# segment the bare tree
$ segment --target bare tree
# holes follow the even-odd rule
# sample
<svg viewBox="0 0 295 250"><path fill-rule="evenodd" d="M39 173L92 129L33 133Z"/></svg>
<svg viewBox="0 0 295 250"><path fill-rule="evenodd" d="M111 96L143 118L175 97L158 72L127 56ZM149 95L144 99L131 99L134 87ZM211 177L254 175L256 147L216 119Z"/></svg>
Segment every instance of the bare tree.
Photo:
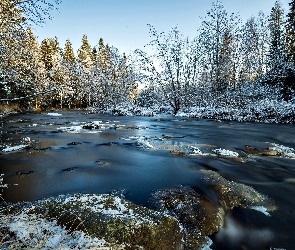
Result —
<svg viewBox="0 0 295 250"><path fill-rule="evenodd" d="M149 83L153 89L159 89L162 94L163 103L172 107L174 115L188 102L190 88L195 84L197 77L195 65L197 59L194 53L193 48L189 40L184 38L177 28L173 28L168 34L158 33L154 27L150 25L150 35L152 39L149 45L154 49L154 54L151 58L141 50L137 50L136 52L139 57L139 61L141 65L141 70L145 72L145 81L149 81Z"/></svg>

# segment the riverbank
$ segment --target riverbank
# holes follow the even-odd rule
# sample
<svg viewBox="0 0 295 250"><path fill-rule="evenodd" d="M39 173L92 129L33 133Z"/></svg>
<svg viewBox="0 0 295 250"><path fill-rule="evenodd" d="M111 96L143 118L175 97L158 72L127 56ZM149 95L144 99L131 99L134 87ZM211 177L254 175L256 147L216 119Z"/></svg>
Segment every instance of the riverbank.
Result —
<svg viewBox="0 0 295 250"><path fill-rule="evenodd" d="M183 117L212 119L216 120L225 121L250 122L280 123L289 124L295 123L295 103L290 103L283 101L263 101L244 106L234 105L212 105L208 104L207 106L193 107L181 108L175 116ZM155 106L147 108L134 105L128 103L124 103L104 110L93 109L94 112L123 116L154 116L166 114L173 115L173 110L168 106Z"/></svg>
<svg viewBox="0 0 295 250"><path fill-rule="evenodd" d="M242 184L226 180L214 171L202 170L203 180L213 189L211 195L215 195L216 201L209 201L208 197L189 187L180 186L173 189L157 190L152 194L151 203L155 209L152 209L137 205L125 199L122 193L112 194L81 194L61 195L33 202L13 203L2 203L0 215L0 235L1 239L0 244L1 249L24 249L98 249L111 250L156 249L154 250L211 249L210 245L214 242L208 237L217 232L225 223L227 213L237 207L259 211L265 215L270 217L270 212L276 209L275 205L269 198L250 187Z"/></svg>
<svg viewBox="0 0 295 250"><path fill-rule="evenodd" d="M273 123L294 124L295 122L295 103L275 100L262 100L257 102L251 103L244 106L235 103L226 105L222 104L212 104L208 103L208 105L181 108L175 116L181 117L196 118L213 119L219 121L255 122ZM101 109L94 107L85 109L86 111L101 114L106 114L118 116L148 116L169 115L173 115L173 109L169 106L157 106L143 107L127 102L112 107ZM17 113L22 111L18 105L2 105L0 108L0 117L13 113ZM61 109L41 110L45 112L59 111ZM70 109L62 109L66 111Z"/></svg>

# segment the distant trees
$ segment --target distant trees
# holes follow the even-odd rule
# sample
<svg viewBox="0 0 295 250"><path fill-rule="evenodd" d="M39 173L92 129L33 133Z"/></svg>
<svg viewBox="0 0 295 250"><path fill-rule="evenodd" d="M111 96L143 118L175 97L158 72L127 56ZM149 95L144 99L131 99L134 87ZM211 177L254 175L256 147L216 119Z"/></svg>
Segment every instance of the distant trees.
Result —
<svg viewBox="0 0 295 250"><path fill-rule="evenodd" d="M208 12L202 23L200 30L199 38L198 38L202 52L201 56L202 57L202 66L203 74L207 74L208 83L213 90L214 91L223 91L231 86L235 86L235 84L238 66L236 57L237 53L238 45L237 41L239 33L239 28L240 20L238 16L234 14L229 15L220 1L217 1Z"/></svg>
<svg viewBox="0 0 295 250"><path fill-rule="evenodd" d="M273 72L273 75L277 75L279 78L282 73L282 68L284 65L285 56L284 53L284 37L285 31L284 12L282 8L282 7L278 1L276 1L274 6L271 11L269 19L270 41L270 47L268 53L269 61L269 70Z"/></svg>
<svg viewBox="0 0 295 250"><path fill-rule="evenodd" d="M282 93L284 100L288 101L292 100L292 96L294 96L295 88L295 1L293 0L289 3L290 8L287 16L286 25L286 29L285 40L286 38L285 49L286 59L288 67L286 73L286 77L283 84Z"/></svg>
<svg viewBox="0 0 295 250"><path fill-rule="evenodd" d="M31 105L30 100L26 97L36 95L36 83L40 81L39 69L42 73L41 65L37 62L38 50L35 38L32 31L28 27L29 22L38 23L42 23L49 14L50 10L60 2L57 0L53 1L47 0L29 0L25 1L15 0L2 0L0 3L0 100L5 100L9 101L13 100L23 105Z"/></svg>
<svg viewBox="0 0 295 250"><path fill-rule="evenodd" d="M152 40L150 44L154 49L155 53L153 57L149 57L142 50L137 50L137 52L141 66L141 70L146 71L146 80L150 82L150 87L161 91L162 95L161 96L162 102L168 104L172 107L174 115L178 112L180 108L188 104L192 90L195 85L196 75L196 60L195 53L188 39L185 39L177 28L173 28L168 34L158 33L154 27L150 25L150 35Z"/></svg>
<svg viewBox="0 0 295 250"><path fill-rule="evenodd" d="M283 8L277 0L268 16L261 12L256 17L252 16L243 25L238 15L228 13L222 3L218 0L213 3L212 7L203 18L195 38L189 39L183 36L177 27L166 33L157 31L153 26L149 25L151 41L149 45L154 53L149 55L140 50L130 56L121 53L115 48L108 45L101 37L95 46L91 46L87 36L83 35L81 45L76 54L69 39L65 42L64 48L60 47L57 37L44 39L39 45L32 30L29 26L30 22L39 23L44 21L45 16L49 17L49 12L60 0L1 0L0 8L0 101L14 101L26 108L79 108L94 107L103 110L116 107L123 103L135 104L147 107L156 106L162 109L170 108L174 114L183 109L194 107L241 107L261 99L293 101L295 89L295 0L291 0L289 11L285 17Z"/></svg>
<svg viewBox="0 0 295 250"><path fill-rule="evenodd" d="M294 66L295 64L295 0L292 0L289 4L290 8L288 14L287 13L286 28L286 32L285 36L286 42L285 51L287 59L287 61L291 62Z"/></svg>
<svg viewBox="0 0 295 250"><path fill-rule="evenodd" d="M169 104L175 114L181 108L195 105L200 106L213 105L241 106L262 98L278 99L282 98L286 101L291 101L295 88L295 66L294 61L295 45L295 1L290 2L290 11L285 22L284 10L277 0L268 17L261 12L255 17L249 18L243 26L238 15L228 13L221 2L217 0L203 19L196 38L191 41L182 37L177 29L173 29L167 34L157 32L154 27L150 27L151 40L150 44L156 53L153 57L149 57L141 51L137 50L141 72L145 72L144 83L149 82L146 89L139 95L141 104L152 105L156 103L162 105Z"/></svg>

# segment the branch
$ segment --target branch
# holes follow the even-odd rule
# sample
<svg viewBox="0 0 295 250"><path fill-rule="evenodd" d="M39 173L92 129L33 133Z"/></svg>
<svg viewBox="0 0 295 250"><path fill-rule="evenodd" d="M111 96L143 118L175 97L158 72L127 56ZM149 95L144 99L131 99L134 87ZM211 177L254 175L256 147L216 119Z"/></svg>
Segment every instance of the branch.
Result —
<svg viewBox="0 0 295 250"><path fill-rule="evenodd" d="M39 96L40 95L54 92L60 89L63 86L60 86L60 87L45 91L32 94L32 95L22 97L12 98L0 99L0 101L16 101L26 99L33 97Z"/></svg>

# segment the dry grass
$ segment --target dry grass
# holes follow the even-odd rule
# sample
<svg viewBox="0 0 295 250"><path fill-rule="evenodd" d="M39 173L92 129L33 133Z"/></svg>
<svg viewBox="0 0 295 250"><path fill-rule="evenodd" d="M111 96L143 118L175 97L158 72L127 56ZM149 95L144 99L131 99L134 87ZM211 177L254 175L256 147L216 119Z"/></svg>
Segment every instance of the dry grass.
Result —
<svg viewBox="0 0 295 250"><path fill-rule="evenodd" d="M14 104L10 105L6 104L0 104L0 113L5 114L13 113L18 112L22 111L21 110L21 109L18 104Z"/></svg>

